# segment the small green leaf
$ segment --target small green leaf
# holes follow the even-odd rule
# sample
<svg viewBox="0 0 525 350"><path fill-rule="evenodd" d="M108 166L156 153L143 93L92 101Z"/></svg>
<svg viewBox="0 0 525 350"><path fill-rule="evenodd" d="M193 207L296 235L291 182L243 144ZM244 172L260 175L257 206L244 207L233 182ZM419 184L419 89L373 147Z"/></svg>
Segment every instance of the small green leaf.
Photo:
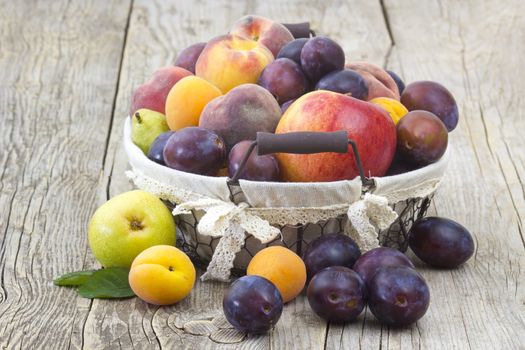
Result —
<svg viewBox="0 0 525 350"><path fill-rule="evenodd" d="M129 285L128 279L129 269L125 268L115 267L95 271L78 289L79 294L83 297L88 298L123 298L135 296L135 295Z"/></svg>
<svg viewBox="0 0 525 350"><path fill-rule="evenodd" d="M88 270L84 271L78 271L65 274L57 278L53 281L55 285L59 286L74 287L80 286L86 282L89 278L91 276L94 274L95 270Z"/></svg>

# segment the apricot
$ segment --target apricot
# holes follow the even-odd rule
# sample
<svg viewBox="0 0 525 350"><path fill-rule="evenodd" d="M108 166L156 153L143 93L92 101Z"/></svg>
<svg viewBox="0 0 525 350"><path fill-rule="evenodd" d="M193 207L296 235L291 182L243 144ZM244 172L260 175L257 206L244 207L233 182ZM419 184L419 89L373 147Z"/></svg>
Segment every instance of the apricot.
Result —
<svg viewBox="0 0 525 350"><path fill-rule="evenodd" d="M209 41L197 60L196 67L196 75L208 81L216 86L224 93L225 93L237 86L247 83L256 83L262 71L274 58L269 49L260 43L251 39L235 35L231 34L217 37Z"/></svg>
<svg viewBox="0 0 525 350"><path fill-rule="evenodd" d="M151 304L160 305L167 305L175 303L185 298L190 292L194 285L196 277L196 271L194 265L186 254L174 246L166 245L158 245L149 248L140 253L133 261L128 277L130 286L136 295L143 300Z"/></svg>
<svg viewBox="0 0 525 350"><path fill-rule="evenodd" d="M198 126L201 113L208 102L221 95L221 91L214 85L199 77L195 76L189 76L182 79L173 86L168 95L166 101L166 118L169 128L174 131L191 126Z"/></svg>
<svg viewBox="0 0 525 350"><path fill-rule="evenodd" d="M402 117L403 117L408 113L408 109L402 104L397 100L391 98L383 97L377 97L369 100L369 102L377 105L384 109L390 116L396 125Z"/></svg>
<svg viewBox="0 0 525 350"><path fill-rule="evenodd" d="M272 246L263 249L254 256L247 267L247 275L255 275L263 277L272 282L278 289L285 303L292 300L301 293L305 285L307 276L305 264L299 256L289 249L281 246Z"/></svg>

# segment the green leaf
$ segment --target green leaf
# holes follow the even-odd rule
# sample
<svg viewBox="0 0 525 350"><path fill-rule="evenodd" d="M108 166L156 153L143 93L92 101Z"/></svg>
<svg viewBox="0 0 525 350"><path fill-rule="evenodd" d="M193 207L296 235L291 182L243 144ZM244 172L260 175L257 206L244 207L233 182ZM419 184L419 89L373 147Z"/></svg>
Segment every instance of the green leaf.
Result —
<svg viewBox="0 0 525 350"><path fill-rule="evenodd" d="M125 268L115 267L95 271L78 289L79 294L83 297L88 298L120 298L133 297L135 295L129 285L128 279L129 269Z"/></svg>
<svg viewBox="0 0 525 350"><path fill-rule="evenodd" d="M78 271L65 274L57 278L53 281L55 285L59 286L74 287L80 286L86 282L89 278L91 276L94 274L95 270L88 270L84 271Z"/></svg>

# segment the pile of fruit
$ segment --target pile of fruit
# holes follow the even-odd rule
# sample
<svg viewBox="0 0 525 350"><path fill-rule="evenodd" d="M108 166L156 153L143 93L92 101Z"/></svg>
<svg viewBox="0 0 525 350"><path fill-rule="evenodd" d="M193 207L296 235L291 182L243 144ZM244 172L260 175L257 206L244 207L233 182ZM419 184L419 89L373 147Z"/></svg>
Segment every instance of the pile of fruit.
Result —
<svg viewBox="0 0 525 350"><path fill-rule="evenodd" d="M396 74L370 63L349 60L340 45L328 37L295 38L285 26L262 17L246 16L235 23L229 33L212 39L206 43L197 43L181 51L173 65L156 71L150 81L138 87L133 93L130 110L132 121L132 140L153 161L177 170L203 175L233 177L257 132L282 133L302 131L324 132L344 130L357 145L366 176L382 176L402 173L436 162L446 151L449 133L458 124L458 107L451 93L439 83L428 81L413 82L407 86ZM238 178L257 181L285 181L304 182L352 179L359 174L351 149L348 154L324 153L303 155L279 153L266 155L251 154Z"/></svg>
<svg viewBox="0 0 525 350"><path fill-rule="evenodd" d="M327 37L295 38L286 27L263 17L247 16L236 22L230 33L189 47L181 52L174 65L157 70L150 81L134 91L131 106L133 142L153 161L177 170L209 176L231 176L239 171L240 164L257 132L283 133L299 131L345 131L357 144L365 172L369 177L400 173L436 162L446 150L449 131L454 129L458 121L457 106L451 94L439 83L423 81L405 85L397 75L365 62L348 62L341 47ZM227 320L238 330L255 333L267 332L280 318L284 303L291 301L305 290L313 312L328 321L349 322L356 319L367 304L378 321L398 327L415 322L424 315L429 305L430 289L407 256L391 248L376 248L363 254L352 239L340 233L324 234L312 242L301 257L285 247L273 246L260 250L249 263L246 275L233 282L224 295L223 308ZM55 280L56 285L76 287L83 297L104 298L137 296L149 303L160 305L173 304L188 296L195 284L196 270L188 256L175 247L176 231L173 217L161 200L147 192L136 190L116 196L97 209L89 224L88 237L91 250L104 269L70 273ZM354 178L358 173L353 154L277 154L260 156L253 152L239 178L260 181L331 181ZM433 217L416 221L409 233L409 247L423 261L438 268L454 268L466 262L475 251L471 234L462 226L450 220Z"/></svg>
<svg viewBox="0 0 525 350"><path fill-rule="evenodd" d="M223 309L227 320L240 331L258 333L269 331L280 318L285 303L294 299L306 288L307 298L313 311L326 320L336 322L351 322L358 317L366 305L380 322L394 326L403 326L415 322L425 314L429 305L430 295L429 287L407 256L392 248L375 248L363 254L351 238L343 234L335 233L322 235L309 244L302 257L282 246L273 246L260 250L248 264L247 275L236 280L224 294ZM190 294L196 280L196 270L190 258L175 246L176 232L174 220L170 212L160 199L147 192L136 190L116 196L97 209L89 224L88 237L91 250L104 269L73 272L55 279L56 285L76 287L81 296L92 298L117 298L137 296L146 302L157 305L175 304ZM454 268L466 262L474 253L474 242L469 232L462 226L448 219L430 217L416 221L409 233L409 245L415 255L430 266L441 268Z"/></svg>

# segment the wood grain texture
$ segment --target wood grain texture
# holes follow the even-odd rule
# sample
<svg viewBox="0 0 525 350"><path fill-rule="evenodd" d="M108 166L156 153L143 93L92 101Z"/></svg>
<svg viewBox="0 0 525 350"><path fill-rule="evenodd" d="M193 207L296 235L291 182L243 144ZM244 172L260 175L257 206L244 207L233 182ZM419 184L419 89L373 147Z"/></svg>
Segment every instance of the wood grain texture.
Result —
<svg viewBox="0 0 525 350"><path fill-rule="evenodd" d="M85 226L97 203L97 188L100 184L100 170L104 161L105 145L108 136L129 7L105 1L26 1L22 2L0 1L0 169L0 271L1 277L0 300L0 349L22 349L80 347L82 339L74 335L80 333L90 304L90 300L78 298L73 290L54 287L53 278L63 273L84 268L87 250Z"/></svg>
<svg viewBox="0 0 525 350"><path fill-rule="evenodd" d="M245 1L134 0L114 2L100 1L0 2L0 133L0 166L0 348L65 348L108 349L118 348L269 349L397 349L402 348L445 349L525 349L524 233L525 203L524 141L519 130L525 130L524 101L521 95L525 70L520 61L525 52L524 2L515 0L503 5L496 1L345 1L341 0ZM313 314L304 295L286 305L281 320L273 331L264 336L244 336L229 329L220 318L225 283L198 282L190 297L171 307L150 306L138 299L115 301L81 299L72 290L52 286L52 278L69 271L98 266L86 245L86 225L96 206L110 197L132 188L124 175L128 163L121 144L122 125L133 89L148 79L155 69L172 63L178 52L189 44L223 34L236 19L252 12L284 22L312 21L312 27L342 43L349 60L366 60L391 68L409 81L428 79L444 82L460 103L461 122L450 138L454 151L447 178L435 199L433 213L458 220L476 234L477 255L465 266L453 271L433 271L414 258L431 289L432 301L428 314L413 326L394 330L379 324L367 309L356 322L345 325L327 324Z"/></svg>

